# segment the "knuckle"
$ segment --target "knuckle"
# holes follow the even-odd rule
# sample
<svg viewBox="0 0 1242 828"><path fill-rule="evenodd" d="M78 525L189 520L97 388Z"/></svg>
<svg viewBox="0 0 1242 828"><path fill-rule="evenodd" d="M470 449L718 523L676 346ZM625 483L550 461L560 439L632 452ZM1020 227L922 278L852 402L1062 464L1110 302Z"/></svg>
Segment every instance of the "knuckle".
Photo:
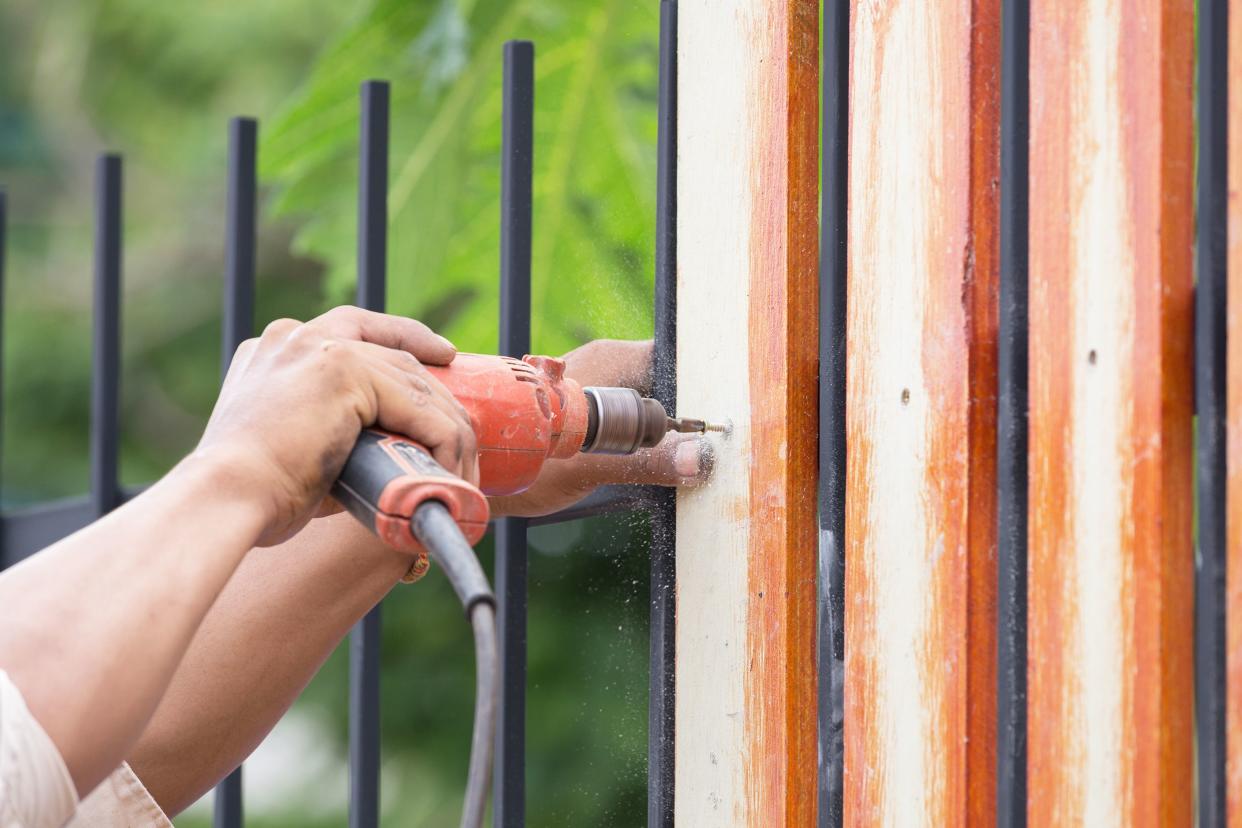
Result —
<svg viewBox="0 0 1242 828"><path fill-rule="evenodd" d="M320 329L325 332L348 333L357 328L356 314L362 312L358 308L347 305L340 305L332 308L312 320L307 326L316 329Z"/></svg>
<svg viewBox="0 0 1242 828"><path fill-rule="evenodd" d="M422 407L426 406L429 402L430 396L427 389L419 387L411 383L408 395L411 402L417 406Z"/></svg>
<svg viewBox="0 0 1242 828"><path fill-rule="evenodd" d="M321 336L309 325L302 325L290 332L286 338L287 343L299 349L316 349L325 353L329 352L332 347L327 339Z"/></svg>
<svg viewBox="0 0 1242 828"><path fill-rule="evenodd" d="M350 305L339 305L330 309L323 314L321 318L327 320L348 319L353 317L358 308Z"/></svg>
<svg viewBox="0 0 1242 828"><path fill-rule="evenodd" d="M280 338L285 338L300 327L301 323L294 319L288 318L278 318L269 323L264 329L261 338L265 339Z"/></svg>

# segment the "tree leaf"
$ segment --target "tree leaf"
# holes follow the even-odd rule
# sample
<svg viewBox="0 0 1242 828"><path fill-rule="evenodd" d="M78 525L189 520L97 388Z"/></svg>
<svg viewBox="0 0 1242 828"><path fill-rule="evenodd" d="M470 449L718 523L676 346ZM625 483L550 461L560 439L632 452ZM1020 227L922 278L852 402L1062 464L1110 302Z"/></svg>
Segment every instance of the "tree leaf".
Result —
<svg viewBox="0 0 1242 828"><path fill-rule="evenodd" d="M496 349L502 49L507 38L528 38L536 43L536 94L532 319L535 349L556 353L598 336L641 337L650 333L654 196L658 7L653 3L611 0L585 6L573 0L378 0L322 57L308 81L273 127L263 130L262 177L279 192L271 204L277 215L298 217L297 252L325 262L330 296L344 302L352 296L356 257L358 85L376 76L393 83L390 186L389 309L429 319L465 350Z"/></svg>

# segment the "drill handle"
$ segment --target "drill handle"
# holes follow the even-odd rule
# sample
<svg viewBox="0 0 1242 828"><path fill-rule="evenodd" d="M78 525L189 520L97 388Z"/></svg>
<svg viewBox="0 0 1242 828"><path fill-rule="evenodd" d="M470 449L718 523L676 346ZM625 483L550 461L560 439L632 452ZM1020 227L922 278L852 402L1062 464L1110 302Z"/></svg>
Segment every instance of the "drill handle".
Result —
<svg viewBox="0 0 1242 828"><path fill-rule="evenodd" d="M358 520L391 547L416 554L425 551L411 531L411 520L419 505L431 499L443 503L469 543L474 545L485 534L489 517L487 500L480 490L441 467L425 448L407 438L376 429L367 429L362 432L332 490L332 495Z"/></svg>

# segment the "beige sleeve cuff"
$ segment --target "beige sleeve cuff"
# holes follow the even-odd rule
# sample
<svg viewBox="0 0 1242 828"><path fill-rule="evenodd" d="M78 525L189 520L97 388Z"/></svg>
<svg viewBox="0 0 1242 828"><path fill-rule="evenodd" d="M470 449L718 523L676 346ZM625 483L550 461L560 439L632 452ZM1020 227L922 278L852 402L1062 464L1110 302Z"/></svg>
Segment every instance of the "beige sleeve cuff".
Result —
<svg viewBox="0 0 1242 828"><path fill-rule="evenodd" d="M4 671L0 671L0 828L172 828L172 824L128 765L124 764L79 803L75 787L58 749L28 708L21 693Z"/></svg>
<svg viewBox="0 0 1242 828"><path fill-rule="evenodd" d="M172 824L128 764L122 764L119 768L84 799L66 828L172 828Z"/></svg>
<svg viewBox="0 0 1242 828"><path fill-rule="evenodd" d="M73 782L58 749L28 708L20 691L4 672L0 670L0 825L4 828L60 828L73 814L78 802Z"/></svg>

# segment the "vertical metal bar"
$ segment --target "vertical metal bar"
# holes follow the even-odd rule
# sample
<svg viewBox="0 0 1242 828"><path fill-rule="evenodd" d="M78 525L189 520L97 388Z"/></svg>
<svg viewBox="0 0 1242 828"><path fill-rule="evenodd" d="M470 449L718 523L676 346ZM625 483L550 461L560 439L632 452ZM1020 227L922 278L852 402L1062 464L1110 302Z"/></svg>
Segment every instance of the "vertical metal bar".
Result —
<svg viewBox="0 0 1242 828"><path fill-rule="evenodd" d="M94 516L101 517L120 503L118 475L120 338L122 167L120 155L104 154L98 158L96 168L96 222L95 226L92 373L90 441L90 491Z"/></svg>
<svg viewBox="0 0 1242 828"><path fill-rule="evenodd" d="M221 365L222 377L226 375L234 353L239 344L253 335L255 277L257 123L251 118L233 118L229 125L228 183L226 210L225 267ZM240 765L216 787L213 812L213 828L240 828L243 824L243 771Z"/></svg>
<svg viewBox="0 0 1242 828"><path fill-rule="evenodd" d="M1002 47L1000 233L997 462L998 577L997 648L997 825L1016 828L1026 825L1026 740L1027 586L1028 317L1027 282L1029 63L1029 0L1004 0L1002 11Z"/></svg>
<svg viewBox="0 0 1242 828"><path fill-rule="evenodd" d="M676 495L671 489L663 493L651 516L649 711L648 754L648 828L671 828L674 819L675 691L675 575ZM662 0L660 20L654 326L653 394L670 411L676 410L676 286L677 18L677 0Z"/></svg>
<svg viewBox="0 0 1242 828"><path fill-rule="evenodd" d="M359 172L358 265L357 305L380 312L385 308L389 113L389 84L379 81L366 81L361 88L360 163ZM350 828L376 828L379 822L380 684L381 607L377 605L352 629L350 644L349 758L350 762Z"/></svg>
<svg viewBox="0 0 1242 828"><path fill-rule="evenodd" d="M254 335L254 310L256 251L257 155L257 122L250 118L233 118L229 127L228 187L227 201L222 351L222 370L226 372L236 349L241 343Z"/></svg>
<svg viewBox="0 0 1242 828"><path fill-rule="evenodd" d="M1226 341L1227 277L1226 269L1228 184L1227 170L1228 74L1228 0L1200 0L1198 4L1198 182L1196 260L1195 391L1197 416L1197 558L1195 633L1198 800L1200 826L1226 825L1226 715L1227 685L1226 662Z"/></svg>
<svg viewBox="0 0 1242 828"><path fill-rule="evenodd" d="M378 311L384 310L386 293L386 250L389 136L389 83L372 80L364 83L361 88L358 238L358 267L357 304L361 307Z"/></svg>
<svg viewBox="0 0 1242 828"><path fill-rule="evenodd" d="M818 584L818 649L819 825L824 828L842 825L843 812L844 613L846 450L846 226L848 155L849 2L837 0L825 6L823 48L820 279L819 489L818 494L819 543Z"/></svg>
<svg viewBox="0 0 1242 828"><path fill-rule="evenodd" d="M499 353L520 358L530 350L531 256L534 98L534 46L528 41L508 41L504 47L500 257L500 312ZM498 828L513 828L525 824L525 698L527 643L527 520L504 517L497 521L495 539L495 570L502 684L502 696L499 710L494 775L494 825Z"/></svg>

